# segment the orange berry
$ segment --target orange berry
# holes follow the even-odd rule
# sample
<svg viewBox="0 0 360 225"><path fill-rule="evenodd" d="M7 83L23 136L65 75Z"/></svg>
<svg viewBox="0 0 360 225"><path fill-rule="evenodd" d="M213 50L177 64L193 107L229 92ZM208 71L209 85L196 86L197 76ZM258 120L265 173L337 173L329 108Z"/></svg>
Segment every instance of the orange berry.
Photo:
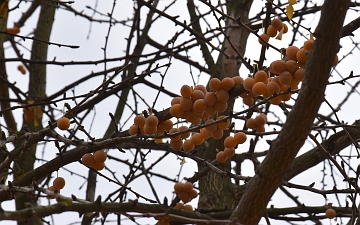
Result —
<svg viewBox="0 0 360 225"><path fill-rule="evenodd" d="M284 30L283 29L283 34L287 33L288 31L288 26L284 23L282 23Z"/></svg>
<svg viewBox="0 0 360 225"><path fill-rule="evenodd" d="M270 36L264 33L259 36L262 38L262 39L258 38L258 42L262 45L266 45L266 44L269 40L270 37L268 37ZM265 40L265 42L262 40L263 39Z"/></svg>
<svg viewBox="0 0 360 225"><path fill-rule="evenodd" d="M61 177L56 177L58 178L54 179L53 184L53 186L58 187L56 188L60 189L64 188L65 184L65 179Z"/></svg>
<svg viewBox="0 0 360 225"><path fill-rule="evenodd" d="M207 126L204 128L210 132L212 132L216 130L217 128L217 124L214 124ZM208 119L205 123L206 126L207 124L215 122L213 119Z"/></svg>
<svg viewBox="0 0 360 225"><path fill-rule="evenodd" d="M180 104L181 97L174 97L171 102L171 106L175 104Z"/></svg>
<svg viewBox="0 0 360 225"><path fill-rule="evenodd" d="M26 74L26 71L22 65L18 65L17 69L23 74Z"/></svg>
<svg viewBox="0 0 360 225"><path fill-rule="evenodd" d="M286 65L285 61L281 60L277 60L273 61L270 65L270 71L275 74L279 74L284 71L286 70Z"/></svg>
<svg viewBox="0 0 360 225"><path fill-rule="evenodd" d="M152 115L151 115L147 117L145 121L145 125L147 125L149 127L157 127L159 122L158 118L156 116Z"/></svg>
<svg viewBox="0 0 360 225"><path fill-rule="evenodd" d="M314 40L307 40L306 42L305 40L303 47L306 51L310 51L312 49L314 42Z"/></svg>
<svg viewBox="0 0 360 225"><path fill-rule="evenodd" d="M246 122L246 126L251 129L255 129L257 126L255 122L255 119L253 118L249 118Z"/></svg>
<svg viewBox="0 0 360 225"><path fill-rule="evenodd" d="M207 92L206 87L203 85L196 85L194 88L194 90L199 90L203 92L205 95Z"/></svg>
<svg viewBox="0 0 360 225"><path fill-rule="evenodd" d="M195 145L201 145L204 141L204 139L200 133L195 133L191 138L191 142Z"/></svg>
<svg viewBox="0 0 360 225"><path fill-rule="evenodd" d="M192 199L196 198L198 195L197 191L194 189L192 189L189 193L189 197Z"/></svg>
<svg viewBox="0 0 360 225"><path fill-rule="evenodd" d="M171 130L170 128L169 134L172 134L177 133L181 130L178 128L172 128ZM170 139L176 141L181 140L181 135L175 135L177 136L170 137Z"/></svg>
<svg viewBox="0 0 360 225"><path fill-rule="evenodd" d="M257 131L255 132L265 132L265 127L263 126L259 126L258 127L257 126L255 130Z"/></svg>
<svg viewBox="0 0 360 225"><path fill-rule="evenodd" d="M162 122L159 126L163 128L165 132L166 131L169 131L173 126L173 122L170 120L166 120Z"/></svg>
<svg viewBox="0 0 360 225"><path fill-rule="evenodd" d="M24 120L28 122L32 122L33 121L35 117L34 110L33 111L31 107L27 109L25 108L23 108L24 118Z"/></svg>
<svg viewBox="0 0 360 225"><path fill-rule="evenodd" d="M216 140L218 140L222 138L223 134L223 129L219 129L219 128L213 132L211 132L211 137L215 139Z"/></svg>
<svg viewBox="0 0 360 225"><path fill-rule="evenodd" d="M180 104L175 104L171 106L170 110L170 114L175 117L180 118L183 116L184 112L185 111L181 108Z"/></svg>
<svg viewBox="0 0 360 225"><path fill-rule="evenodd" d="M134 124L138 126L143 127L145 124L146 118L142 115L138 115L136 116L135 116L134 120Z"/></svg>
<svg viewBox="0 0 360 225"><path fill-rule="evenodd" d="M144 135L145 134L155 134L157 130L157 126L152 127L145 124L143 128Z"/></svg>
<svg viewBox="0 0 360 225"><path fill-rule="evenodd" d="M195 101L193 105L193 107L196 111L203 112L206 110L207 106L207 105L204 99L199 99Z"/></svg>
<svg viewBox="0 0 360 225"><path fill-rule="evenodd" d="M184 185L184 191L187 192L191 192L193 189L193 184L190 182L186 182Z"/></svg>
<svg viewBox="0 0 360 225"><path fill-rule="evenodd" d="M243 83L243 86L245 90L250 91L251 91L253 86L256 82L255 79L249 77L245 79Z"/></svg>
<svg viewBox="0 0 360 225"><path fill-rule="evenodd" d="M255 81L257 82L261 82L266 83L268 78L268 74L264 71L262 70L260 70L256 72L254 76Z"/></svg>
<svg viewBox="0 0 360 225"><path fill-rule="evenodd" d="M204 100L207 105L207 106L211 106L215 105L215 104L217 100L217 98L215 92L207 92L207 93L204 98Z"/></svg>
<svg viewBox="0 0 360 225"><path fill-rule="evenodd" d="M51 191L57 194L60 194L60 190L56 187L55 186L51 186L50 188L49 186L49 191ZM49 198L52 199L56 198L56 195L48 195Z"/></svg>
<svg viewBox="0 0 360 225"><path fill-rule="evenodd" d="M334 209L330 208L326 210L326 217L330 219L332 219L336 217L336 211Z"/></svg>
<svg viewBox="0 0 360 225"><path fill-rule="evenodd" d="M278 31L274 26L270 25L269 25L267 29L266 34L271 37L275 37L276 36Z"/></svg>
<svg viewBox="0 0 360 225"><path fill-rule="evenodd" d="M184 188L184 184L180 182L178 182L174 184L174 189L176 194L182 192L183 192Z"/></svg>
<svg viewBox="0 0 360 225"><path fill-rule="evenodd" d="M133 135L137 134L137 130L138 126L137 125L134 125L130 126L129 130L129 134L132 135Z"/></svg>
<svg viewBox="0 0 360 225"><path fill-rule="evenodd" d="M295 46L289 46L286 50L287 59L289 60L293 60L295 61L297 60L296 55L299 50L299 48Z"/></svg>
<svg viewBox="0 0 360 225"><path fill-rule="evenodd" d="M256 117L255 117L254 121L255 119L255 124L258 126L264 126L266 124L267 120L267 118L265 114L261 114L259 115Z"/></svg>
<svg viewBox="0 0 360 225"><path fill-rule="evenodd" d="M205 95L201 90L194 90L192 93L191 98L193 102L194 102L199 99L204 99Z"/></svg>
<svg viewBox="0 0 360 225"><path fill-rule="evenodd" d="M184 204L179 202L177 202L174 208L179 209L183 209L184 208Z"/></svg>
<svg viewBox="0 0 360 225"><path fill-rule="evenodd" d="M210 116L215 114L216 110L214 106L208 106L205 112L206 114L210 115Z"/></svg>
<svg viewBox="0 0 360 225"><path fill-rule="evenodd" d="M65 117L61 117L57 122L57 127L61 130L67 130L70 126L70 121L69 119Z"/></svg>
<svg viewBox="0 0 360 225"><path fill-rule="evenodd" d="M228 158L224 152L222 151L218 152L216 155L216 160L220 163L222 163L226 162L226 161Z"/></svg>
<svg viewBox="0 0 360 225"><path fill-rule="evenodd" d="M222 88L223 89L227 91L231 90L235 85L235 83L233 79L229 77L225 77L221 82Z"/></svg>
<svg viewBox="0 0 360 225"><path fill-rule="evenodd" d="M183 98L190 98L193 90L192 89L189 85L183 85L180 90L180 92Z"/></svg>
<svg viewBox="0 0 360 225"><path fill-rule="evenodd" d="M199 130L201 131L200 132L201 136L205 139L208 139L210 136L211 138L211 136L210 132L205 129L207 128L203 128Z"/></svg>
<svg viewBox="0 0 360 225"><path fill-rule="evenodd" d="M270 103L276 105L280 104L281 102L281 97L279 96L277 96L269 100Z"/></svg>
<svg viewBox="0 0 360 225"><path fill-rule="evenodd" d="M211 80L210 78L209 85L210 89L214 91L218 91L222 89L222 82L217 78L212 78Z"/></svg>
<svg viewBox="0 0 360 225"><path fill-rule="evenodd" d="M192 205L184 205L184 206L183 210L192 212L193 210L193 209Z"/></svg>
<svg viewBox="0 0 360 225"><path fill-rule="evenodd" d="M242 132L238 132L234 134L234 138L237 143L238 144L242 144L246 141L247 137L245 133Z"/></svg>
<svg viewBox="0 0 360 225"><path fill-rule="evenodd" d="M253 97L249 96L243 98L243 102L244 104L249 106L253 105L255 100L254 99Z"/></svg>
<svg viewBox="0 0 360 225"><path fill-rule="evenodd" d="M107 153L103 150L99 150L97 151L93 154L93 156L95 161L99 163L105 162L107 158Z"/></svg>
<svg viewBox="0 0 360 225"><path fill-rule="evenodd" d="M307 59L307 57L306 52L304 48L300 49L297 53L296 56L299 66L303 67L304 66L305 66Z"/></svg>
<svg viewBox="0 0 360 225"><path fill-rule="evenodd" d="M82 158L82 163L86 166L91 167L95 162L93 155L91 153L87 153L83 155Z"/></svg>
<svg viewBox="0 0 360 225"><path fill-rule="evenodd" d="M181 137L181 139L185 139L189 137L190 136L190 132L185 132L187 133L184 133L180 135ZM186 126L181 126L180 128L179 126L179 131L182 131L188 129L188 127Z"/></svg>
<svg viewBox="0 0 360 225"><path fill-rule="evenodd" d="M189 152L191 152L194 148L195 146L190 139L186 139L188 140L185 140L182 147L183 147L184 151Z"/></svg>
<svg viewBox="0 0 360 225"><path fill-rule="evenodd" d="M234 138L235 137L229 136L225 138L224 143L224 147L227 148L234 148L236 145L237 144Z"/></svg>
<svg viewBox="0 0 360 225"><path fill-rule="evenodd" d="M235 148L225 148L224 150L224 154L228 157L230 158L231 157L235 155Z"/></svg>
<svg viewBox="0 0 360 225"><path fill-rule="evenodd" d="M252 88L252 92L257 95L262 95L266 93L267 92L266 88L266 84L262 82L258 82L254 84Z"/></svg>
<svg viewBox="0 0 360 225"><path fill-rule="evenodd" d="M229 94L228 91L227 91L223 89L222 89L218 91L217 90L216 95L217 101L223 102L227 102L229 98Z"/></svg>
<svg viewBox="0 0 360 225"><path fill-rule="evenodd" d="M217 101L215 105L214 106L215 110L219 112L223 112L227 109L228 105L228 103L226 102Z"/></svg>
<svg viewBox="0 0 360 225"><path fill-rule="evenodd" d="M299 68L299 66L297 62L293 60L290 60L286 61L286 70L288 71L292 74L294 74Z"/></svg>
<svg viewBox="0 0 360 225"><path fill-rule="evenodd" d="M98 171L102 170L105 166L105 164L103 162L101 163L95 161L95 162L92 166L92 168Z"/></svg>
<svg viewBox="0 0 360 225"><path fill-rule="evenodd" d="M287 86L291 83L292 79L292 74L290 72L286 71L285 71L279 74L279 81L282 85L286 85Z"/></svg>
<svg viewBox="0 0 360 225"><path fill-rule="evenodd" d="M282 21L280 19L276 18L275 18L271 20L271 25L276 29L279 31L282 29L283 25Z"/></svg>
<svg viewBox="0 0 360 225"><path fill-rule="evenodd" d="M243 81L244 81L242 77L238 76L235 76L231 78L234 80L235 85L243 83Z"/></svg>
<svg viewBox="0 0 360 225"><path fill-rule="evenodd" d="M230 120L228 120L230 119L226 120L217 124L217 126L218 128L223 130L228 128L228 127L230 124ZM224 116L218 116L216 120L218 121L223 119L226 117Z"/></svg>
<svg viewBox="0 0 360 225"><path fill-rule="evenodd" d="M270 95L272 95L274 92L277 93L280 91L280 87L278 83L271 81L272 82L268 82L266 86L267 93Z"/></svg>
<svg viewBox="0 0 360 225"><path fill-rule="evenodd" d="M170 140L170 144L171 148L175 151L180 151L182 149L183 145L183 143L181 139L179 140Z"/></svg>

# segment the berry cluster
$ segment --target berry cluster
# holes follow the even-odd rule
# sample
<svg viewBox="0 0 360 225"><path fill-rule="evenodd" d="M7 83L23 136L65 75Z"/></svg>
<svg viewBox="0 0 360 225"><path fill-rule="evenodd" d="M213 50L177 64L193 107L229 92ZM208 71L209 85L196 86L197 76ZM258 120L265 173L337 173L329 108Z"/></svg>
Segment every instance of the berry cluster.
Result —
<svg viewBox="0 0 360 225"><path fill-rule="evenodd" d="M275 18L271 20L271 24L268 27L266 31L267 32L260 35L261 39L260 38L258 40L261 45L267 45L265 44L269 41L270 37L276 37L281 40L283 34L287 33L288 29L287 25L277 18ZM262 39L263 39L267 42L264 42Z"/></svg>
<svg viewBox="0 0 360 225"><path fill-rule="evenodd" d="M262 113L260 114L254 118L250 118L246 121L246 125L249 129L256 130L258 132L264 132L265 130L264 126L267 122L267 116L264 114Z"/></svg>
<svg viewBox="0 0 360 225"><path fill-rule="evenodd" d="M175 182L174 189L175 193L184 203L188 203L189 202L193 199L197 197L198 195L197 191L193 189L193 184L190 182L183 183L181 182L177 182L176 184Z"/></svg>
<svg viewBox="0 0 360 225"><path fill-rule="evenodd" d="M49 186L49 190L53 192L58 194L60 193L60 189L64 188L65 184L65 179L61 177L56 177L58 178L54 179L53 184L50 188ZM54 195L49 195L48 197L52 199L56 198L56 196Z"/></svg>
<svg viewBox="0 0 360 225"><path fill-rule="evenodd" d="M134 123L129 129L129 134L132 135L136 135L139 128L141 134L164 134L165 130L167 133L173 126L173 122L170 120L166 120L160 124L158 119L155 115L151 115L145 118L145 116L143 115L137 115L134 119Z"/></svg>
<svg viewBox="0 0 360 225"><path fill-rule="evenodd" d="M107 155L105 151L103 150L99 150L97 151L93 153L95 154L87 153L82 156L82 163L86 166L91 167L94 169L98 171L103 169L105 166L105 162L107 158Z"/></svg>

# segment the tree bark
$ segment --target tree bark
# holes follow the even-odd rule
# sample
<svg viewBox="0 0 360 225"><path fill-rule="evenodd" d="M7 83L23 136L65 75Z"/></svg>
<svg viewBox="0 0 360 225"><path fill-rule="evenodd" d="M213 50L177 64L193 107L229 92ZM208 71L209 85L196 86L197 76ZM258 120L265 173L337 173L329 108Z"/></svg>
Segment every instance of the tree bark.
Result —
<svg viewBox="0 0 360 225"><path fill-rule="evenodd" d="M324 94L333 60L339 48L339 41L343 23L350 1L346 0L342 1L331 0L327 0L322 7L321 18L314 34L316 40L312 50L308 55L308 60L306 66L306 70L302 86L297 100L288 118L279 135L271 145L269 152L259 168L255 176L250 181L244 194L232 214L231 219L242 224L247 225L257 224L265 212L266 207L271 197L282 181L284 177L300 148L304 143L311 129L312 124L320 106L324 99Z"/></svg>

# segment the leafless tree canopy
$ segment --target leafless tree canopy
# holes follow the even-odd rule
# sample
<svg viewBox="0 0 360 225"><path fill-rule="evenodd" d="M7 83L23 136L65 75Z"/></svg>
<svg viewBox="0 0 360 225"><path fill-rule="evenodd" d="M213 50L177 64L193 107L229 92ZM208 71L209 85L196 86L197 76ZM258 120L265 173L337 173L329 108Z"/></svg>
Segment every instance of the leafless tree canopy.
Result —
<svg viewBox="0 0 360 225"><path fill-rule="evenodd" d="M360 21L357 13L360 8L358 2L349 0L301 1L242 0L214 1L199 0L175 1L144 0L130 1L51 1L47 0L17 1L0 0L0 131L0 200L3 208L0 212L0 220L15 221L19 224L243 224L320 224L324 223L359 224L359 189L360 91L358 32ZM81 216L73 219L68 212L76 212Z"/></svg>

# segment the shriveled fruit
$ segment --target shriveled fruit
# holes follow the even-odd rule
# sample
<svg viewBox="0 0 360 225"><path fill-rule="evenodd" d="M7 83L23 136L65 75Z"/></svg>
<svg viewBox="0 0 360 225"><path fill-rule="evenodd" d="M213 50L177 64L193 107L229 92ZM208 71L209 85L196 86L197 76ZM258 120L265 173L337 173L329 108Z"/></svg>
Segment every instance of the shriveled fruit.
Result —
<svg viewBox="0 0 360 225"><path fill-rule="evenodd" d="M87 166L90 167L95 163L95 161L93 155L91 153L87 153L83 155L82 158L82 163Z"/></svg>
<svg viewBox="0 0 360 225"><path fill-rule="evenodd" d="M57 122L57 127L62 130L67 130L70 126L70 121L69 119L65 117L61 117Z"/></svg>
<svg viewBox="0 0 360 225"><path fill-rule="evenodd" d="M330 219L332 219L336 217L336 211L334 209L330 208L326 210L326 217Z"/></svg>
<svg viewBox="0 0 360 225"><path fill-rule="evenodd" d="M99 163L105 162L107 158L107 153L103 150L99 150L97 151L93 154L94 158L95 161Z"/></svg>

